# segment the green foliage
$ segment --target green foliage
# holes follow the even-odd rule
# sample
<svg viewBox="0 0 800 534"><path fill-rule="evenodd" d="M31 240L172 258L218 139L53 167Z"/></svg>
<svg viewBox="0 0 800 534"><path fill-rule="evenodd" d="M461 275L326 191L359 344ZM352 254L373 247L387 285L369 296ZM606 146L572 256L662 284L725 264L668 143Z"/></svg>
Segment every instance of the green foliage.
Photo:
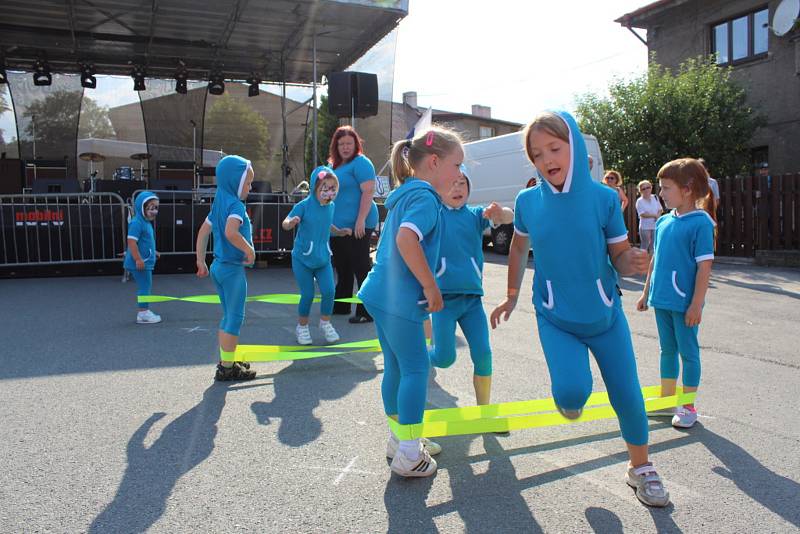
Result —
<svg viewBox="0 0 800 534"><path fill-rule="evenodd" d="M78 135L79 139L91 138L102 139L115 139L116 135L108 115L108 108L98 105L94 100L89 97L84 95L81 107L80 121Z"/></svg>
<svg viewBox="0 0 800 534"><path fill-rule="evenodd" d="M339 120L328 112L328 97L323 95L320 99L320 104L318 110L318 130L317 139L318 155L316 163L313 161L312 124L312 119L309 113L309 126L307 135L305 160L306 172L307 177L313 168L327 163L331 138L339 125Z"/></svg>
<svg viewBox="0 0 800 534"><path fill-rule="evenodd" d="M615 80L609 85L608 97L585 93L577 99L577 114L581 130L597 137L600 144L606 169L613 168L621 172L626 180L635 183L642 179L654 179L662 164L679 157L704 157L714 176L729 176L748 171L749 153L748 144L755 131L765 121L747 104L745 91L730 79L731 69L717 66L712 56L691 59L681 64L676 74L657 64L653 55L647 74L631 80Z"/></svg>
<svg viewBox="0 0 800 534"><path fill-rule="evenodd" d="M39 149L39 154L59 154L70 147L74 150L74 138L79 115L82 92L78 91L56 90L43 99L31 103L23 113L23 117L30 119L26 122L24 130L27 137L26 143L35 141Z"/></svg>
<svg viewBox="0 0 800 534"><path fill-rule="evenodd" d="M203 144L206 149L221 150L228 154L240 155L254 162L265 162L268 158L268 143L269 139L268 124L265 118L240 99L235 98L226 93L217 99L206 114L205 121L205 127Z"/></svg>

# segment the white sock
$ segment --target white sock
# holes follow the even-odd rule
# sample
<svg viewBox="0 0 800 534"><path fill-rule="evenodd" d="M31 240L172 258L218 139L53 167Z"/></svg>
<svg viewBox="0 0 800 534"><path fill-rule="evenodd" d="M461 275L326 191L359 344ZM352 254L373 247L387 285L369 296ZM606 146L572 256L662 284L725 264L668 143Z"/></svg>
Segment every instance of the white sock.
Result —
<svg viewBox="0 0 800 534"><path fill-rule="evenodd" d="M419 459L420 453L420 439L414 439L412 440L400 440L399 445L399 451L407 458L413 461Z"/></svg>
<svg viewBox="0 0 800 534"><path fill-rule="evenodd" d="M331 321L327 320L320 319L320 323L319 321L320 326L322 326L326 324L330 324L330 322Z"/></svg>

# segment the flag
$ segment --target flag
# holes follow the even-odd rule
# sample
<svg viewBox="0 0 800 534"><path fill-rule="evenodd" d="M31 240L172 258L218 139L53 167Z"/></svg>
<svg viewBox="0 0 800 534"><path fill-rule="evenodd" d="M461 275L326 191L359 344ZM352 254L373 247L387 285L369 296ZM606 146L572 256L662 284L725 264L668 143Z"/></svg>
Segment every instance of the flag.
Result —
<svg viewBox="0 0 800 534"><path fill-rule="evenodd" d="M412 139L418 133L427 129L431 127L432 123L432 109L430 106L422 115L411 129L407 135L405 139Z"/></svg>

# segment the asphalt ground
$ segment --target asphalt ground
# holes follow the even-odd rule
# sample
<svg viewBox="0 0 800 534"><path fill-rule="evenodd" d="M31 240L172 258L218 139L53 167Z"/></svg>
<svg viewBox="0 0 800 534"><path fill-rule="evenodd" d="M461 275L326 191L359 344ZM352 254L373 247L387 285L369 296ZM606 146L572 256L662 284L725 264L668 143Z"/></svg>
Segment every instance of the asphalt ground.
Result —
<svg viewBox="0 0 800 534"><path fill-rule="evenodd" d="M664 419L650 419L651 455L673 497L670 507L654 510L641 505L623 481L627 458L615 419L517 431L507 436L487 435L445 437L435 478L407 480L391 474L384 453L387 431L380 400L382 355L361 353L295 362L257 363L258 379L247 383L213 383L219 306L176 302L152 305L165 321L156 325L135 325L135 283L121 283L119 276L0 280L0 407L0 531L5 532L624 532L795 532L800 530L800 337L800 271L716 264L701 327L703 375L698 404L701 417L694 429L676 430ZM527 271L519 306L509 321L492 333L495 402L550 397L549 381L530 303L531 269ZM653 313L634 311L642 280L628 277L621 283L643 386L658 383L658 343ZM294 345L295 306L250 303L240 342ZM472 366L460 331L457 363L430 380L429 407L473 406ZM290 269L282 266L249 271L250 294L297 292ZM155 275L154 294L179 296L214 293L212 281L184 275ZM488 253L485 276L487 314L503 297L506 285L505 258ZM349 325L343 317L333 319L344 341L375 338L373 325ZM595 390L605 390L594 363Z"/></svg>

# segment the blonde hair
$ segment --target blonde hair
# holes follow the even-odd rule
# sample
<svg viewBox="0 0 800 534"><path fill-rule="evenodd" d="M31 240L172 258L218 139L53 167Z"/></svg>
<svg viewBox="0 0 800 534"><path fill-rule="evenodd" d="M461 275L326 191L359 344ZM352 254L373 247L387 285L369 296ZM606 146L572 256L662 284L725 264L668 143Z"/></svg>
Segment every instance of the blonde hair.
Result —
<svg viewBox="0 0 800 534"><path fill-rule="evenodd" d="M403 184L408 177L413 175L415 167L419 166L425 157L435 154L442 159L461 146L463 142L461 137L456 131L436 125L419 133L413 139L394 142L391 153L391 173L394 187Z"/></svg>
<svg viewBox="0 0 800 534"><path fill-rule="evenodd" d="M608 185L608 178L612 176L616 179L616 185L612 187L619 187L623 184L622 174L615 170L608 170L605 174L602 179L602 184Z"/></svg>
<svg viewBox="0 0 800 534"><path fill-rule="evenodd" d="M652 188L652 183L648 180L644 179L646 180L641 180L637 185L637 190L641 190L641 187L644 185L650 185Z"/></svg>
<svg viewBox="0 0 800 534"><path fill-rule="evenodd" d="M532 164L534 160L532 153L532 148L530 142L530 136L533 131L543 131L569 144L569 128L563 118L553 112L547 111L539 114L527 125L523 131L523 136L526 154Z"/></svg>

